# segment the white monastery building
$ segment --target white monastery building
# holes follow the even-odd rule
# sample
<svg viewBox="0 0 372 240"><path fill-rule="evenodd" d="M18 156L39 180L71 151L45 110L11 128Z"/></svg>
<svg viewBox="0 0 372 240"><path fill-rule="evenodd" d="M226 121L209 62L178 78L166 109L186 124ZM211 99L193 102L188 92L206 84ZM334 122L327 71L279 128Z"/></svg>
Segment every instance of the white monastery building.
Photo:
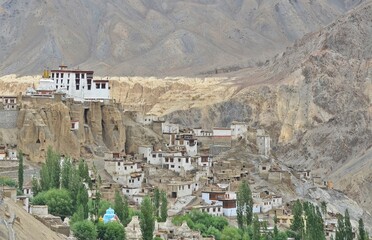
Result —
<svg viewBox="0 0 372 240"><path fill-rule="evenodd" d="M59 66L58 70L50 70L49 80L44 78L40 81L40 85L42 85L42 90L54 90L59 92L66 93L67 96L72 98L76 101L105 100L110 98L110 91L109 80L103 80L93 79L94 72L92 71L75 70L67 69L67 66Z"/></svg>

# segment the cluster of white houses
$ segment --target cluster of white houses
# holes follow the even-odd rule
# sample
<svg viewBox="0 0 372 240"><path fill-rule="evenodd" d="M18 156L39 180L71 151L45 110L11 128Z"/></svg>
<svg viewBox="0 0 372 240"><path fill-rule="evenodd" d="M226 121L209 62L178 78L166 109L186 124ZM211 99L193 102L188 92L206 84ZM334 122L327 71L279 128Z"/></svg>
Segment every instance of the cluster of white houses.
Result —
<svg viewBox="0 0 372 240"><path fill-rule="evenodd" d="M6 145L0 145L0 160L18 160L17 149L14 147Z"/></svg>

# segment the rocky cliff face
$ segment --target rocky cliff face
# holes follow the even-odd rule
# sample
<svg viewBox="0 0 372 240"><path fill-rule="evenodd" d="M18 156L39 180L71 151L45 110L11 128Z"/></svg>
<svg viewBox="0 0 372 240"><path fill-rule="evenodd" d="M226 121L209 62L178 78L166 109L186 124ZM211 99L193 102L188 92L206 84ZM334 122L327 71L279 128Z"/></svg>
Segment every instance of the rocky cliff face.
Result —
<svg viewBox="0 0 372 240"><path fill-rule="evenodd" d="M106 151L111 151L120 152L125 150L125 144L126 138L125 133L125 129L122 117L122 113L119 108L112 104L105 104L97 102L92 102L88 104L55 102L40 104L37 101L32 103L25 101L20 111L17 124L19 129L18 134L18 142L20 149L33 160L43 160L46 151L49 146L62 154L78 159L82 156L88 156L93 153L100 154ZM78 122L79 126L77 130L72 130L72 122Z"/></svg>

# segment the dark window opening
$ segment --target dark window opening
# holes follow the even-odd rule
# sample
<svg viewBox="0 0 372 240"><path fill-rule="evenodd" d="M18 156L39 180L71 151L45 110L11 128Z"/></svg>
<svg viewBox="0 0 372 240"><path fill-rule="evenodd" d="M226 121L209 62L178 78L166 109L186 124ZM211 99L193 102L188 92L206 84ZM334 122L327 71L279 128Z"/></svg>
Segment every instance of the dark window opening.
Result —
<svg viewBox="0 0 372 240"><path fill-rule="evenodd" d="M91 84L92 80L90 79L88 79L87 82L87 86L88 90L91 90Z"/></svg>
<svg viewBox="0 0 372 240"><path fill-rule="evenodd" d="M100 84L98 83L96 83L96 89L100 89Z"/></svg>
<svg viewBox="0 0 372 240"><path fill-rule="evenodd" d="M87 124L88 124L88 115L89 109L84 109L84 123Z"/></svg>

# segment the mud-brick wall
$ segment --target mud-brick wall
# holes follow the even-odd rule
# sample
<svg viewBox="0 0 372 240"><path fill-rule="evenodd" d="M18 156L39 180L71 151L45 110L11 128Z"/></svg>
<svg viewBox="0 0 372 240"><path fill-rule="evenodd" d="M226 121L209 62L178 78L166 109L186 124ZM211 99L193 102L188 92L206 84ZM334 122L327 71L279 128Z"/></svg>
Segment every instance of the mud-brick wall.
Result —
<svg viewBox="0 0 372 240"><path fill-rule="evenodd" d="M16 128L17 126L17 119L19 111L17 110L0 110L0 128L9 129Z"/></svg>

